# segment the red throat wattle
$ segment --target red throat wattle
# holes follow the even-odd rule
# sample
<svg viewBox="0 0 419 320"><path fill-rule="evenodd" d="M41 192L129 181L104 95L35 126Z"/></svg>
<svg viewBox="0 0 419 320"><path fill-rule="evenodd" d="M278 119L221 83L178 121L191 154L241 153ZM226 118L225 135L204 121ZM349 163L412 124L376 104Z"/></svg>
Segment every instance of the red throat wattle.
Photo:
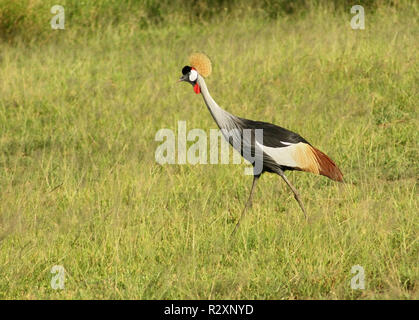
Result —
<svg viewBox="0 0 419 320"><path fill-rule="evenodd" d="M199 83L196 83L193 88L195 93L198 94L200 93L200 88L198 84Z"/></svg>

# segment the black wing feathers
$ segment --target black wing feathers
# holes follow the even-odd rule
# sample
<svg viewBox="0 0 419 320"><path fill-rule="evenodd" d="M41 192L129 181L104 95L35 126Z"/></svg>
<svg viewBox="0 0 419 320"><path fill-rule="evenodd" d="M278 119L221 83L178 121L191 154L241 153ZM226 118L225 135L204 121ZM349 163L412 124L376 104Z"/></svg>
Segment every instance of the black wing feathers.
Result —
<svg viewBox="0 0 419 320"><path fill-rule="evenodd" d="M295 144L301 142L309 144L305 139L298 134L281 127L275 125L270 123L260 121L256 121L240 118L239 119L242 123L243 129L263 129L263 145L270 147L284 147L289 146L281 142L291 143Z"/></svg>

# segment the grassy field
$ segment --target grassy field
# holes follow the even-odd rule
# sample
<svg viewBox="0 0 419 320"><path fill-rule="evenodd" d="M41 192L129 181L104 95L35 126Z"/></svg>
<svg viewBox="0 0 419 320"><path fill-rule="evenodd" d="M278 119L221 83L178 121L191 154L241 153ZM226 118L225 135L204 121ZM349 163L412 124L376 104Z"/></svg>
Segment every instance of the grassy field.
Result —
<svg viewBox="0 0 419 320"><path fill-rule="evenodd" d="M140 28L126 20L85 31L68 19L65 30L50 30L28 41L24 34L0 44L0 299L395 299L418 299L418 106L418 38L417 5L385 7L366 12L366 30L351 30L351 14L320 7L299 15L285 15L275 19L249 14L191 22L171 20ZM306 221L292 195L277 175L262 175L253 204L234 239L230 236L249 192L252 178L243 174L244 165L158 165L155 160L155 133L162 128L177 129L178 120L185 120L189 129L202 127L206 132L217 127L199 96L194 94L190 85L176 83L189 54L196 50L205 52L213 59L213 73L206 81L212 96L227 111L246 118L269 121L297 132L334 159L347 180L344 185L309 173L293 172L287 175L300 192L310 218ZM66 270L65 290L53 290L50 285L53 265L62 265ZM365 291L350 288L351 267L360 264L365 270Z"/></svg>

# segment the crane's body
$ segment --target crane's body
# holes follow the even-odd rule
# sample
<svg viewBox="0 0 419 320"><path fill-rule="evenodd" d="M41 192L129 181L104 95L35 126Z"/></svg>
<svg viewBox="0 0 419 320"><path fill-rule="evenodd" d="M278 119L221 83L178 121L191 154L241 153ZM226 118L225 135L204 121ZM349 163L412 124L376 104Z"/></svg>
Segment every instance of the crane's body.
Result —
<svg viewBox="0 0 419 320"><path fill-rule="evenodd" d="M251 151L250 155L255 153L254 149L259 148L263 157L263 172L268 172L277 173L278 169L284 170L297 170L310 172L327 176L333 180L342 181L342 174L330 158L314 147L302 137L298 134L270 123L241 118L231 114L221 108L213 99L209 93L204 78L198 75L197 81L205 103L218 126L224 132L237 132L239 135L232 135L234 141L228 140L230 144L250 162L254 162L254 158L246 158L246 153L243 152L243 148L249 148ZM254 133L255 141L249 141L243 138L243 130L261 130L264 138L259 141ZM248 142L252 144L242 146ZM236 148L242 145L241 149Z"/></svg>
<svg viewBox="0 0 419 320"><path fill-rule="evenodd" d="M262 164L262 170L254 172L254 177L252 187L249 198L244 208L241 216L233 232L234 233L243 217L247 207L251 205L253 192L259 177L264 172L268 172L275 173L281 176L291 189L304 214L306 213L297 191L284 174L285 170L296 170L309 172L322 175L336 181L343 181L343 176L341 172L332 160L326 155L311 145L311 144L298 134L270 123L245 119L231 114L220 107L211 96L209 92L204 79L193 67L185 66L182 70L183 75L180 80L191 83L194 87L195 93L202 95L205 103L212 116L228 141L247 160L255 167L257 158L251 157L259 153ZM259 130L263 134L258 138L258 134L251 134L251 139L245 138L243 133L246 129L253 133ZM243 151L248 149L250 152ZM226 135L227 132L231 134Z"/></svg>

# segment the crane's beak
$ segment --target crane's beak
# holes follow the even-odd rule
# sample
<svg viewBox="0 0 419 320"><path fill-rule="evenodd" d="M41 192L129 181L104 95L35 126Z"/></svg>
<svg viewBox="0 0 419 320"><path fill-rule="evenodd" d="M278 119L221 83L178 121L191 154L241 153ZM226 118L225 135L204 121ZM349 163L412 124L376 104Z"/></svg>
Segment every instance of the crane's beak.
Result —
<svg viewBox="0 0 419 320"><path fill-rule="evenodd" d="M198 83L196 81L195 84L193 86L194 92L197 94L201 93L200 87ZM188 75L184 75L176 82L188 81L189 79L188 80Z"/></svg>
<svg viewBox="0 0 419 320"><path fill-rule="evenodd" d="M179 82L186 81L187 79L187 75L184 75L181 77L180 78L178 81Z"/></svg>

